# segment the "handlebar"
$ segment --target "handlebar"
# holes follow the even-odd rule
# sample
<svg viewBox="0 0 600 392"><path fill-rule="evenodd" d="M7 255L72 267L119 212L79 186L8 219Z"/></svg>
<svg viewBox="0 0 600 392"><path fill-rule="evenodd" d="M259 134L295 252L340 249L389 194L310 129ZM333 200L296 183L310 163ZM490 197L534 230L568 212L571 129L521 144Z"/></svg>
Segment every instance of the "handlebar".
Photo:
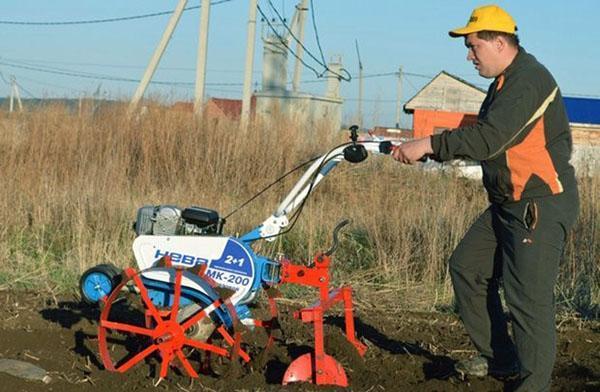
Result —
<svg viewBox="0 0 600 392"><path fill-rule="evenodd" d="M368 153L389 155L401 141L385 141L380 139L368 140L358 140L357 127L353 126L351 130L351 142L340 145L334 148L314 161L279 205L272 215L261 224L242 236L241 239L246 242L252 242L261 238L271 242L289 223L287 215L303 203L304 199L313 191L324 177L339 163L344 160L354 163L360 162L367 158Z"/></svg>

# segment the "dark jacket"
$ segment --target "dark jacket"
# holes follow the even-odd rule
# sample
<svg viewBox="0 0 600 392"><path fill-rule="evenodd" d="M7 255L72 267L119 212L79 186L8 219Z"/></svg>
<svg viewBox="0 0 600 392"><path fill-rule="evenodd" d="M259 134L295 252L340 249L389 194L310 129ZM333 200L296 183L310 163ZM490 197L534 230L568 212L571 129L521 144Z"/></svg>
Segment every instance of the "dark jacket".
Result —
<svg viewBox="0 0 600 392"><path fill-rule="evenodd" d="M561 193L565 189L576 186L573 167L569 164L572 148L572 142L569 124L561 94L555 81L547 69L523 49L519 47L519 52L511 64L491 85L480 110L476 124L446 131L441 134L432 136L432 147L437 158L443 161L458 158L467 158L480 161L483 169L483 181L491 203L502 203Z"/></svg>

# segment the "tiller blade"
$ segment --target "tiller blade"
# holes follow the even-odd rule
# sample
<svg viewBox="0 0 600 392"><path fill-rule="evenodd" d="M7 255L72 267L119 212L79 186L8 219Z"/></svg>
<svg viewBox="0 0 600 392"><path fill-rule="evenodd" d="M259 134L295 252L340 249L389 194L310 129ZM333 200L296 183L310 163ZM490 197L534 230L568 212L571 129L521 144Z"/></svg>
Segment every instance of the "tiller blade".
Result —
<svg viewBox="0 0 600 392"><path fill-rule="evenodd" d="M320 358L318 369L315 364L314 353L307 353L294 360L288 367L283 378L283 386L295 382L308 382L320 385L335 385L343 387L348 387L348 382L347 377L342 365L331 356L325 354Z"/></svg>

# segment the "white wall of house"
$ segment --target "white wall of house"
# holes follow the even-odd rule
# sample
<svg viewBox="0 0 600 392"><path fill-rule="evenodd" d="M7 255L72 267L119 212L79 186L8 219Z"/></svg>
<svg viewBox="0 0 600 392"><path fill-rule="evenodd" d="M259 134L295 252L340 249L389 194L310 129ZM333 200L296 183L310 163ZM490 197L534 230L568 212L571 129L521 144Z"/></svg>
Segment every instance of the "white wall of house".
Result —
<svg viewBox="0 0 600 392"><path fill-rule="evenodd" d="M591 175L600 174L600 145L582 144L575 144L573 148L573 154L571 160L571 162L575 168L578 175Z"/></svg>

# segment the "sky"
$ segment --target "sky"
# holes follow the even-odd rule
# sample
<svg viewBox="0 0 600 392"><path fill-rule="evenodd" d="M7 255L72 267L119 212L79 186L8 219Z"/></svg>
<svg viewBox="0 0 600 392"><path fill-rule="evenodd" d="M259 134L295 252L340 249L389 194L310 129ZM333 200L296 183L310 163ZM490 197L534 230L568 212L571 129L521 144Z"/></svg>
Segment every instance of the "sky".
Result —
<svg viewBox="0 0 600 392"><path fill-rule="evenodd" d="M133 94L171 16L167 15L107 23L60 25L13 24L8 22L64 22L96 20L134 16L174 10L179 0L51 0L3 0L0 19L0 98L10 95L10 79L14 76L21 89L21 97L76 97L94 95L112 99L128 99ZM305 46L317 59L321 59L319 44L327 61L336 56L341 56L344 67L353 77L349 82L342 81L341 94L344 99L344 121L348 123L355 119L358 105L358 61L355 44L359 47L364 75L363 109L365 126L395 126L399 78L394 74L402 66L401 103L406 102L443 69L484 89L491 82L480 77L469 62L463 40L449 38L448 30L465 25L473 8L490 3L465 0L313 0L305 26ZM508 0L495 2L515 17L522 46L551 71L565 96L588 96L600 98L600 35L596 26L600 8L600 1L594 0ZM246 48L249 0L213 0L210 14L206 82L206 97L241 98ZM196 8L184 13L152 80L170 83L150 86L145 95L171 101L193 99L200 16L200 10ZM325 90L325 78L318 78L324 68L305 54L304 60L318 72L303 67L301 91L322 95ZM269 18L277 18L272 6L289 21L298 0L258 0L259 6ZM269 29L258 16L253 84L258 89L261 83L262 49L261 35ZM401 126L411 127L411 117L402 113ZM187 7L199 6L201 0L188 0ZM290 81L294 57L289 55ZM116 77L133 81L110 81Z"/></svg>

